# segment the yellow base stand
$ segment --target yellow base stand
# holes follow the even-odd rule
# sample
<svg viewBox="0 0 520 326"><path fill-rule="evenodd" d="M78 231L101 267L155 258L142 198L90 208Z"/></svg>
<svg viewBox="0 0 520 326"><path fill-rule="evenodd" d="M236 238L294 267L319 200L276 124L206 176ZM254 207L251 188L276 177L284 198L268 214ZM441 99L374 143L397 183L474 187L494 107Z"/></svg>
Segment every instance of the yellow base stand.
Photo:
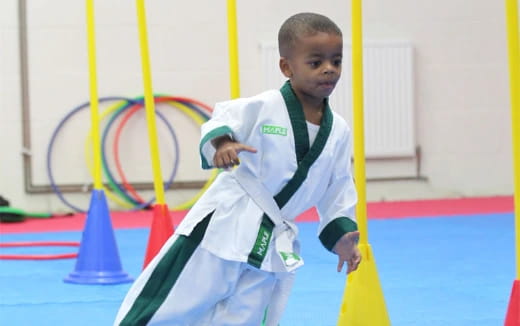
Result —
<svg viewBox="0 0 520 326"><path fill-rule="evenodd" d="M347 279L347 284L341 308L337 326L389 326L391 325L378 275L375 260L371 248L369 244L359 244L358 246L362 255L362 261L359 266L357 271L350 273Z"/></svg>

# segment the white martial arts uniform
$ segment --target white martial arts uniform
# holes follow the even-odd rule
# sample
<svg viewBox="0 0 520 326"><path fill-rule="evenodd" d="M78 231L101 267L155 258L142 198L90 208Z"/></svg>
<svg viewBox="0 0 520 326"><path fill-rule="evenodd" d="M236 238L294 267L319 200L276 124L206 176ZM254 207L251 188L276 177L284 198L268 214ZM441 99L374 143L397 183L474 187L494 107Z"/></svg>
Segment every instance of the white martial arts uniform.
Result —
<svg viewBox="0 0 520 326"><path fill-rule="evenodd" d="M234 175L240 170L245 171L263 185L274 198L294 237L298 233L293 219L310 208L316 207L319 217L319 237L323 245L330 251L341 236L357 229L354 217L354 209L357 198L351 174L351 134L346 122L326 105L320 126L310 147L308 129L301 105L288 82L279 90L271 90L250 98L237 99L217 104L211 119L202 126L200 150L203 169L211 168L215 150L211 143L212 139L227 134L237 141L258 149L257 153L243 152L239 154L240 164L236 170L221 173L210 187L191 209L168 241L135 282L126 297L116 318L115 325L176 325L180 326L223 325L259 325L267 308L266 325L277 325L289 295L294 275L279 258L274 239L278 228L241 186Z"/></svg>

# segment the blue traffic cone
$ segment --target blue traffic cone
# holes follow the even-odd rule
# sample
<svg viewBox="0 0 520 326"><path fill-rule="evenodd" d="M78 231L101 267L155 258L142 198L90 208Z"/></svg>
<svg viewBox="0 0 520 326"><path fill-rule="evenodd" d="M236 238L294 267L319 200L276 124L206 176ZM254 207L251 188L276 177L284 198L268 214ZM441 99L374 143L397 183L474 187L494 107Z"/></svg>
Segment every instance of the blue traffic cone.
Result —
<svg viewBox="0 0 520 326"><path fill-rule="evenodd" d="M119 256L105 195L103 190L93 190L84 230L74 271L63 280L68 283L85 284L117 284L134 281L127 273L123 271Z"/></svg>

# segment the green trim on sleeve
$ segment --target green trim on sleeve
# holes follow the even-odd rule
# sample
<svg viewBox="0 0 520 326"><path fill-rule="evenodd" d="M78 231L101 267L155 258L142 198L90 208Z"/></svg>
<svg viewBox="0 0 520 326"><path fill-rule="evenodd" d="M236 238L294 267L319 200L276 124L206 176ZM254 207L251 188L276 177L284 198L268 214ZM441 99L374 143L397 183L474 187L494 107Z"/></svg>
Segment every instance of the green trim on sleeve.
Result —
<svg viewBox="0 0 520 326"><path fill-rule="evenodd" d="M209 169L213 167L206 159L202 152L202 150L206 143L212 139L221 136L228 134L233 134L233 132L231 128L227 126L222 126L212 130L205 135L201 141L199 146L199 150L201 158L202 168L205 169Z"/></svg>
<svg viewBox="0 0 520 326"><path fill-rule="evenodd" d="M320 240L324 246L326 248L331 251L338 240L346 233L350 232L357 231L357 223L346 217L340 217L333 220L324 228L319 236Z"/></svg>

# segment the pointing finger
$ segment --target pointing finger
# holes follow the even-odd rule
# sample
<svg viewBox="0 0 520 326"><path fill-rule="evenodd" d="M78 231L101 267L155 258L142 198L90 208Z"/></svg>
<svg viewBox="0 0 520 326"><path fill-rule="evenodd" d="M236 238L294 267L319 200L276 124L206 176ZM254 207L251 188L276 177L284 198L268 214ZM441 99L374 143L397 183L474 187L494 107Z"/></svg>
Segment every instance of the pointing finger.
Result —
<svg viewBox="0 0 520 326"><path fill-rule="evenodd" d="M238 148L237 152L245 151L253 153L255 153L258 151L255 148L250 146L241 144L242 145Z"/></svg>
<svg viewBox="0 0 520 326"><path fill-rule="evenodd" d="M338 257L338 259L337 272L341 272L342 269L344 264L344 260L342 260L342 259Z"/></svg>

